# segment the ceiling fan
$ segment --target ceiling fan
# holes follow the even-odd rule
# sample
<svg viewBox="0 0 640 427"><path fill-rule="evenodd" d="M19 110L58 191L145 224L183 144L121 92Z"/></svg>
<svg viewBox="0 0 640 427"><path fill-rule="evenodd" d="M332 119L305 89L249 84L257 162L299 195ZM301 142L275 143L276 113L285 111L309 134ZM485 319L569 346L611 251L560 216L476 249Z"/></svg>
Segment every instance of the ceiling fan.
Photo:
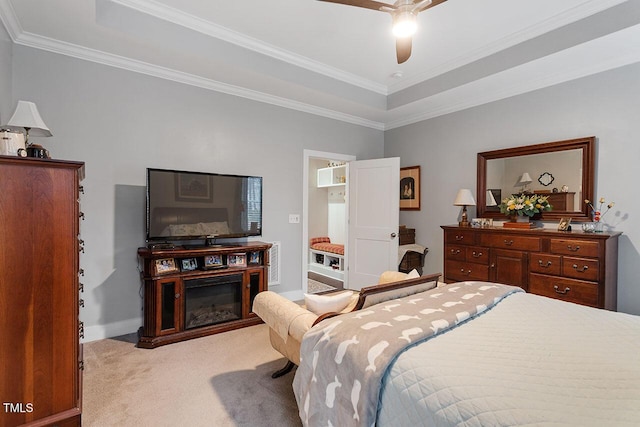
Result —
<svg viewBox="0 0 640 427"><path fill-rule="evenodd" d="M412 36L417 29L417 14L422 11L442 3L447 0L398 0L393 4L389 4L373 0L318 0L321 1L330 2L386 12L391 15L393 22L393 33L396 38L396 51L398 65L409 59L412 48Z"/></svg>

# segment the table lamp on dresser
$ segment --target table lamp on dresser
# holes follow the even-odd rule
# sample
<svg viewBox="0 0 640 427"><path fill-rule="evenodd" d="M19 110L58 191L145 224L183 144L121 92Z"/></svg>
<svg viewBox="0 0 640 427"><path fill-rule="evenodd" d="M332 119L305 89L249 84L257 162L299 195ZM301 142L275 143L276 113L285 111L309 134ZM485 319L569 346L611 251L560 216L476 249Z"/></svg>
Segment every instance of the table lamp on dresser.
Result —
<svg viewBox="0 0 640 427"><path fill-rule="evenodd" d="M462 214L461 219L459 222L459 227L467 227L471 225L468 220L467 211L467 206L475 206L476 204L474 197L469 189L460 189L458 192L454 202L454 206L463 206Z"/></svg>

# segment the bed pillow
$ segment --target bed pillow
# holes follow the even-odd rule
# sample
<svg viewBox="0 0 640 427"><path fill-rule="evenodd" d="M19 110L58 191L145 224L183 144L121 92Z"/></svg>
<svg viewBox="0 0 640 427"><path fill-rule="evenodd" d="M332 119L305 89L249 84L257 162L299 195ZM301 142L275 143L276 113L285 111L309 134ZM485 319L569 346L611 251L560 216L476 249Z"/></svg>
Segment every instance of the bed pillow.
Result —
<svg viewBox="0 0 640 427"><path fill-rule="evenodd" d="M319 315L331 312L339 312L345 308L349 303L353 294L352 290L339 293L328 295L306 294L304 295L306 308L310 311L318 315Z"/></svg>

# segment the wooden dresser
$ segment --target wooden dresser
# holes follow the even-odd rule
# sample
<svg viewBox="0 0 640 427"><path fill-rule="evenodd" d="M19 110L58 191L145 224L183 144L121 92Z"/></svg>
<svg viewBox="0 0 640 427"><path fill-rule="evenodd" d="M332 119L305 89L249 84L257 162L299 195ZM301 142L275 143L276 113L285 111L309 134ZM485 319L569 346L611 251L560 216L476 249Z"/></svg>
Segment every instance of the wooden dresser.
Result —
<svg viewBox="0 0 640 427"><path fill-rule="evenodd" d="M584 233L580 231L562 232L546 229L510 230L499 227L476 228L452 226L442 226L444 233L444 273L446 282L475 280L496 282L520 286L528 292L594 307L617 310L617 284L618 238L621 233Z"/></svg>
<svg viewBox="0 0 640 427"><path fill-rule="evenodd" d="M83 250L79 235L79 184L84 172L84 163L0 156L0 395L3 405L0 409L0 427L19 426L79 426L81 422L81 386L82 354L80 340L82 325L79 321L79 251Z"/></svg>

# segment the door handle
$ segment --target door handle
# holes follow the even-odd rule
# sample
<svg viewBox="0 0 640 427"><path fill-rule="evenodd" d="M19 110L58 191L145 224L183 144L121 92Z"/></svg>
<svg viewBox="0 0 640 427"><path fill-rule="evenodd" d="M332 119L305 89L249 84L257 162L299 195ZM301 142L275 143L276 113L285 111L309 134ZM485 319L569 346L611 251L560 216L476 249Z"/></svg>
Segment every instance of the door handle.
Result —
<svg viewBox="0 0 640 427"><path fill-rule="evenodd" d="M393 233L391 233L390 236L392 239L396 237L397 235L395 232Z"/></svg>

